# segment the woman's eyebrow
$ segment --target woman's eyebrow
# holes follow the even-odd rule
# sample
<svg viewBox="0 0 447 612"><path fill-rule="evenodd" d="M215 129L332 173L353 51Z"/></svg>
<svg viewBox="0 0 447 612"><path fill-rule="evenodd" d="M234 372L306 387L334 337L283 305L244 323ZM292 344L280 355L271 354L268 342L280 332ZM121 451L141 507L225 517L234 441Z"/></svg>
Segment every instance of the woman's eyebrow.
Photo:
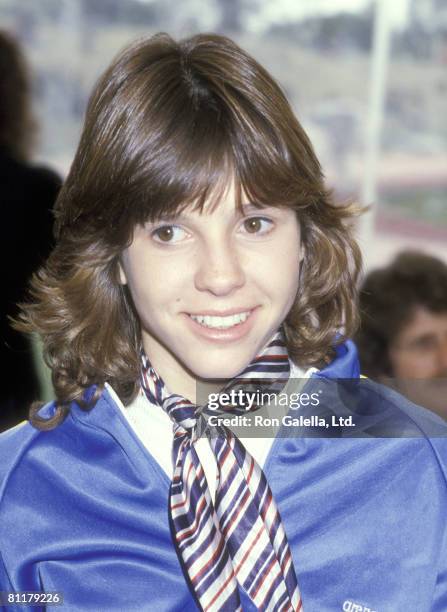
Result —
<svg viewBox="0 0 447 612"><path fill-rule="evenodd" d="M184 220L188 219L188 215L184 213L166 213L160 215L153 219L148 220L148 224L154 225L162 223L174 223Z"/></svg>
<svg viewBox="0 0 447 612"><path fill-rule="evenodd" d="M163 223L172 224L185 222L193 220L194 216L194 211L185 210L179 213L168 213L161 215L156 219L150 221L149 223L152 225ZM266 209L273 208L268 206L255 203L255 202L243 202L240 207L235 206L234 214L237 216L241 214L245 215L254 212L259 212ZM205 208L202 212L205 216L208 214L213 214L216 207L217 209L219 205L212 209L214 210L207 212Z"/></svg>
<svg viewBox="0 0 447 612"><path fill-rule="evenodd" d="M269 208L269 206L260 204L255 202L247 202L241 204L241 208L244 213L248 212L257 211L258 211Z"/></svg>

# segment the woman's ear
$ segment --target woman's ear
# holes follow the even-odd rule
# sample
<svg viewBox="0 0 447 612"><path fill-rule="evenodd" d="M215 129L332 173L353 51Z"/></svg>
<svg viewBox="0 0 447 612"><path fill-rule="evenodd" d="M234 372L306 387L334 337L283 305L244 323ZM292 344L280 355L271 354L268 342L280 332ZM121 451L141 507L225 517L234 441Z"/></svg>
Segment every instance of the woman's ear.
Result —
<svg viewBox="0 0 447 612"><path fill-rule="evenodd" d="M123 266L121 262L119 262L118 265L119 281L121 285L126 285L127 283L127 279Z"/></svg>
<svg viewBox="0 0 447 612"><path fill-rule="evenodd" d="M300 248L300 250L299 261L302 262L304 258L305 254L305 249L304 244L301 243Z"/></svg>

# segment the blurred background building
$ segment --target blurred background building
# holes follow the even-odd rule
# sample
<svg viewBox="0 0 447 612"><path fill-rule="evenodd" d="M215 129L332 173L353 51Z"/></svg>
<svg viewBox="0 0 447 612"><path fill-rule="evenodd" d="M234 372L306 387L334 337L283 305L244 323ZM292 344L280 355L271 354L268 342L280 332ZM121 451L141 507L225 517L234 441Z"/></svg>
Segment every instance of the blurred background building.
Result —
<svg viewBox="0 0 447 612"><path fill-rule="evenodd" d="M321 160L329 183L342 199L355 199L374 208L361 229L361 240L368 268L384 263L404 247L420 248L447 259L447 5L447 0L312 0L181 0L0 0L0 25L15 33L24 46L35 73L35 105L42 127L38 158L66 174L78 140L87 98L96 78L120 48L132 39L165 30L176 37L202 31L217 31L229 35L267 66L286 91L298 116L309 133Z"/></svg>

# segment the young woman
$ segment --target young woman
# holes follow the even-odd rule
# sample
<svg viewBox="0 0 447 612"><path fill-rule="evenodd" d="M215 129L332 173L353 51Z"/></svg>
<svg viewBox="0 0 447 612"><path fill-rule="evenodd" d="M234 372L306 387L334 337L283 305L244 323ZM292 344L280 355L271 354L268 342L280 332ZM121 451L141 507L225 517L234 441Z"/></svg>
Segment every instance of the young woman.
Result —
<svg viewBox="0 0 447 612"><path fill-rule="evenodd" d="M333 439L322 436L240 440L224 425L208 429L208 437L197 434L206 407L198 402L197 383L224 378L228 387L254 380L267 387L302 377L322 381L359 377L355 349L346 339L356 324L355 285L361 257L346 225L356 210L334 205L311 145L278 86L263 68L228 38L203 34L178 43L162 34L126 49L103 75L91 99L79 148L56 206L56 246L45 267L32 281L33 301L23 307L22 328L41 333L56 392L56 402L31 410L30 420L0 437L0 584L11 610L24 591L59 592L66 610L319 610L446 610L447 578L444 539L446 503L445 442L442 438ZM403 414L419 433L416 410L398 396L374 386L369 397L393 414Z"/></svg>

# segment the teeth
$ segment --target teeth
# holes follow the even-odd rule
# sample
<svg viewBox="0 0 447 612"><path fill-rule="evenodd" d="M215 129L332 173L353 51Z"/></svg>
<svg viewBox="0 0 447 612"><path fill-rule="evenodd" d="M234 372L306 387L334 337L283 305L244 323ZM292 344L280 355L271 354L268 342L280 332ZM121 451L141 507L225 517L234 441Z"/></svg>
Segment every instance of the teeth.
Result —
<svg viewBox="0 0 447 612"><path fill-rule="evenodd" d="M220 329L226 329L245 322L251 312L249 311L240 313L234 315L226 316L193 315L190 315L191 318L200 324L206 327Z"/></svg>

